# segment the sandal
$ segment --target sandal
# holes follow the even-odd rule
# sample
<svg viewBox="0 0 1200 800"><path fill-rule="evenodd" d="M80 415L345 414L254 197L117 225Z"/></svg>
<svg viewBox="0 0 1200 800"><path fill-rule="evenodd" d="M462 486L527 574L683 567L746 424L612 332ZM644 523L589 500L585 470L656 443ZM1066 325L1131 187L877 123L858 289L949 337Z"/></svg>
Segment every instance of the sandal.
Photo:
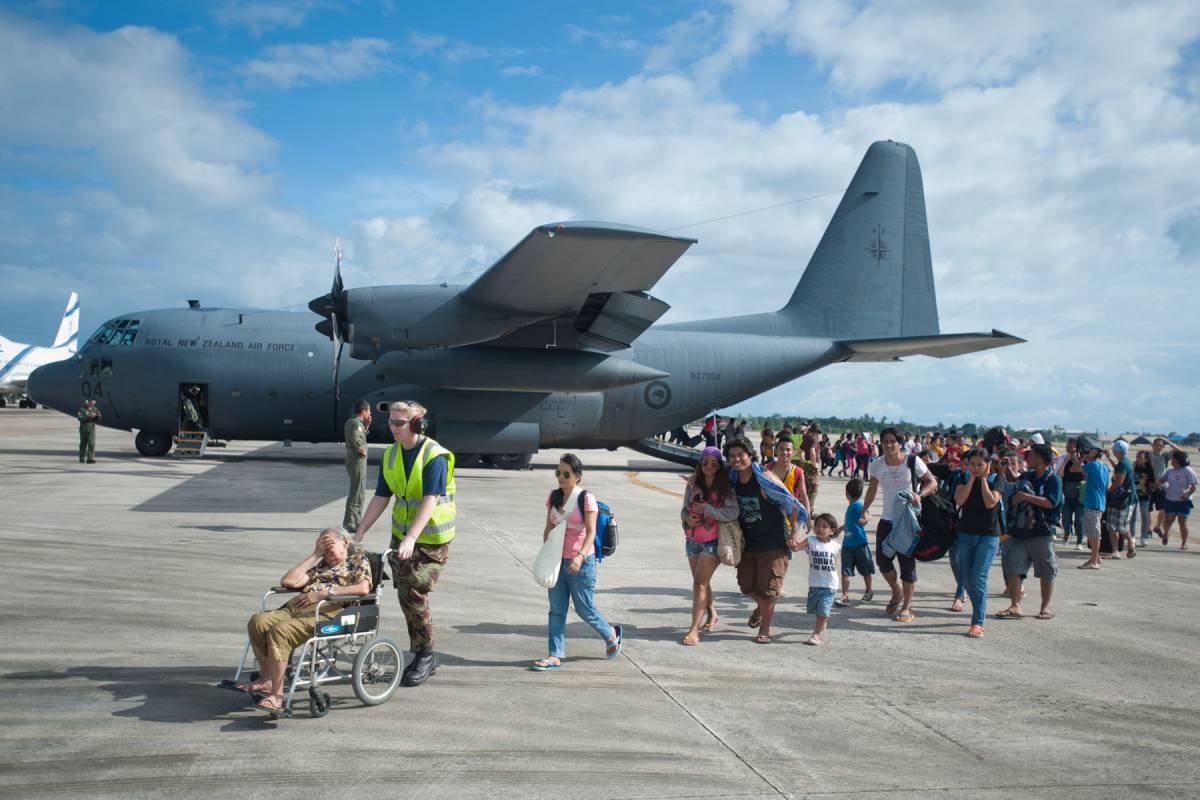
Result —
<svg viewBox="0 0 1200 800"><path fill-rule="evenodd" d="M982 625L972 625L966 635L971 638L982 638L984 633Z"/></svg>
<svg viewBox="0 0 1200 800"><path fill-rule="evenodd" d="M680 643L684 646L695 646L699 644L699 635L694 639L689 638L689 634L685 634Z"/></svg>
<svg viewBox="0 0 1200 800"><path fill-rule="evenodd" d="M1023 617L1022 613L1014 611L1012 608L1008 608L994 614L997 619L1019 619Z"/></svg>
<svg viewBox="0 0 1200 800"><path fill-rule="evenodd" d="M891 600L885 608L885 614L889 616L895 614L900 607L903 601L897 600Z"/></svg>
<svg viewBox="0 0 1200 800"><path fill-rule="evenodd" d="M867 591L863 594L861 602L865 603L873 600L874 595L874 591Z"/></svg>
<svg viewBox="0 0 1200 800"><path fill-rule="evenodd" d="M761 614L759 610L755 609L750 616L747 625L751 628L758 628L761 624Z"/></svg>
<svg viewBox="0 0 1200 800"><path fill-rule="evenodd" d="M911 610L909 611L904 611L897 615L894 619L896 622L907 623L914 622L915 616Z"/></svg>
<svg viewBox="0 0 1200 800"><path fill-rule="evenodd" d="M714 616L701 627L701 632L710 633L716 630L719 624L720 620L719 616Z"/></svg>
<svg viewBox="0 0 1200 800"><path fill-rule="evenodd" d="M1045 610L1041 610L1035 617L1036 619L1043 620L1050 620L1055 617L1055 613Z"/></svg>
<svg viewBox="0 0 1200 800"><path fill-rule="evenodd" d="M282 700L270 695L265 697L256 704L258 708L267 712L271 719L278 719L285 715L285 711Z"/></svg>
<svg viewBox="0 0 1200 800"><path fill-rule="evenodd" d="M1101 569L1100 565L1089 562L1085 562L1079 565L1076 569L1082 569L1099 570Z"/></svg>
<svg viewBox="0 0 1200 800"><path fill-rule="evenodd" d="M962 613L964 606L964 600L961 598L955 598L950 609L953 612L958 613Z"/></svg>
<svg viewBox="0 0 1200 800"><path fill-rule="evenodd" d="M759 634L761 635L756 636L754 640L756 643L765 645L770 644L772 640L769 635Z"/></svg>
<svg viewBox="0 0 1200 800"><path fill-rule="evenodd" d="M621 625L614 625L613 628L616 635L615 641L606 643L606 658L610 660L616 658L621 652L623 648L623 630Z"/></svg>
<svg viewBox="0 0 1200 800"><path fill-rule="evenodd" d="M552 661L549 657L534 662L530 668L533 671L548 671L562 668L561 660L556 659Z"/></svg>

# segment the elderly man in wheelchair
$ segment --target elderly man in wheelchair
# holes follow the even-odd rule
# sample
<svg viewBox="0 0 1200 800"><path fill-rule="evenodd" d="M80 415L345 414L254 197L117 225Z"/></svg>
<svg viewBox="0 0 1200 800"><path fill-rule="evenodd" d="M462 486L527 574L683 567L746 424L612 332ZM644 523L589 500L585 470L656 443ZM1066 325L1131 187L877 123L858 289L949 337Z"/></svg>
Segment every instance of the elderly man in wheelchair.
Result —
<svg viewBox="0 0 1200 800"><path fill-rule="evenodd" d="M252 694L273 720L291 715L292 698L298 688L308 688L312 716L324 716L330 705L329 695L318 690L323 683L351 681L357 696L368 706L385 702L396 688L404 663L398 643L377 635L379 620L375 591L383 577L383 556L361 552L341 528L328 528L319 535L312 554L288 571L263 598L262 610L251 617L247 626L249 639L234 679L221 682L221 686ZM250 651L258 661L259 673L251 673L251 682L240 681ZM267 610L269 599L279 594L296 594L276 610ZM343 664L354 659L348 673Z"/></svg>

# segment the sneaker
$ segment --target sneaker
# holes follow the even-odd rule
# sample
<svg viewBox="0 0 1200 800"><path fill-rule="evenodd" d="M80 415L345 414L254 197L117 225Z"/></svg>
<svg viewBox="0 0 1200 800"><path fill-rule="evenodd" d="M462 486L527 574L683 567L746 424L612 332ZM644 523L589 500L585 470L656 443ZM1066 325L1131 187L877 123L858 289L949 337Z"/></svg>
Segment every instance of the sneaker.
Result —
<svg viewBox="0 0 1200 800"><path fill-rule="evenodd" d="M1083 552L1087 551L1087 549L1084 545L1080 543L1081 544L1076 544L1075 549L1076 551Z"/></svg>
<svg viewBox="0 0 1200 800"><path fill-rule="evenodd" d="M848 596L843 595L835 598L833 605L840 607L845 607L850 604L850 600Z"/></svg>
<svg viewBox="0 0 1200 800"><path fill-rule="evenodd" d="M822 637L818 634L814 634L803 643L807 645L818 646L822 644Z"/></svg>
<svg viewBox="0 0 1200 800"><path fill-rule="evenodd" d="M874 595L873 591L866 591L862 597L861 602L865 602L864 603L872 601Z"/></svg>

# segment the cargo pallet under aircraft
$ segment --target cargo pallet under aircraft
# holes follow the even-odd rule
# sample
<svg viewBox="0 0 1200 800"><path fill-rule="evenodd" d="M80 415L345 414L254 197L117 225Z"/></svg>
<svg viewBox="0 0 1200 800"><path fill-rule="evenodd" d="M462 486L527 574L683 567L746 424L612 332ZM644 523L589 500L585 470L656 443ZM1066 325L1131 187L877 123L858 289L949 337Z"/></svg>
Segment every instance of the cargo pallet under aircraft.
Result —
<svg viewBox="0 0 1200 800"><path fill-rule="evenodd" d="M669 307L647 293L695 241L624 226L575 222L539 226L469 286L386 286L346 289L336 268L333 291L309 304L325 320L291 312L192 307L131 313L103 325L73 360L39 368L29 380L29 392L39 402L72 414L83 396L98 399L105 426L137 431L136 447L144 456L165 456L178 425L181 386L201 386L210 432L221 439L341 441L342 424L360 398L377 407L388 401L413 398L430 408L435 436L469 463L478 455L505 467L523 467L540 447L593 448L627 446L669 459L689 460L694 454L658 446L651 437L835 362L893 360L912 355L947 357L1023 342L1002 332L940 335L920 170L912 148L889 141L871 144L786 307L774 312L651 327ZM376 414L369 440L389 443L385 414ZM349 359L342 364L342 344L349 345Z"/></svg>

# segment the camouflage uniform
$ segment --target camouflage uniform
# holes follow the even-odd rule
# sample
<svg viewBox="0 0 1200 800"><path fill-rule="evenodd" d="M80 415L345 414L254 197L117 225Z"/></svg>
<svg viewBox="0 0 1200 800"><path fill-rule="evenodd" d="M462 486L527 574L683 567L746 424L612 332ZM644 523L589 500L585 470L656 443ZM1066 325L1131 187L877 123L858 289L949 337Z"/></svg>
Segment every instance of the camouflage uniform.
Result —
<svg viewBox="0 0 1200 800"><path fill-rule="evenodd" d="M80 423L79 432L80 436L79 455L79 462L94 463L95 439L95 430L96 424L101 417L100 411L96 408L85 404L76 412Z"/></svg>
<svg viewBox="0 0 1200 800"><path fill-rule="evenodd" d="M346 449L345 465L350 481L349 492L346 501L342 526L350 531L356 531L363 514L367 459L358 452L367 446L365 427L357 415L348 420L344 427L344 440Z"/></svg>
<svg viewBox="0 0 1200 800"><path fill-rule="evenodd" d="M198 430L202 427L201 424L199 414L192 399L185 396L183 399L181 408L182 412L182 420L185 425L189 425L191 430Z"/></svg>
<svg viewBox="0 0 1200 800"><path fill-rule="evenodd" d="M449 543L441 545L426 545L417 543L411 558L403 562L396 561L394 557L390 559L394 586L397 590L398 599L407 624L410 640L410 648L414 653L433 646L434 629L429 602L429 597L448 559ZM396 548L401 541L393 537L391 547Z"/></svg>

